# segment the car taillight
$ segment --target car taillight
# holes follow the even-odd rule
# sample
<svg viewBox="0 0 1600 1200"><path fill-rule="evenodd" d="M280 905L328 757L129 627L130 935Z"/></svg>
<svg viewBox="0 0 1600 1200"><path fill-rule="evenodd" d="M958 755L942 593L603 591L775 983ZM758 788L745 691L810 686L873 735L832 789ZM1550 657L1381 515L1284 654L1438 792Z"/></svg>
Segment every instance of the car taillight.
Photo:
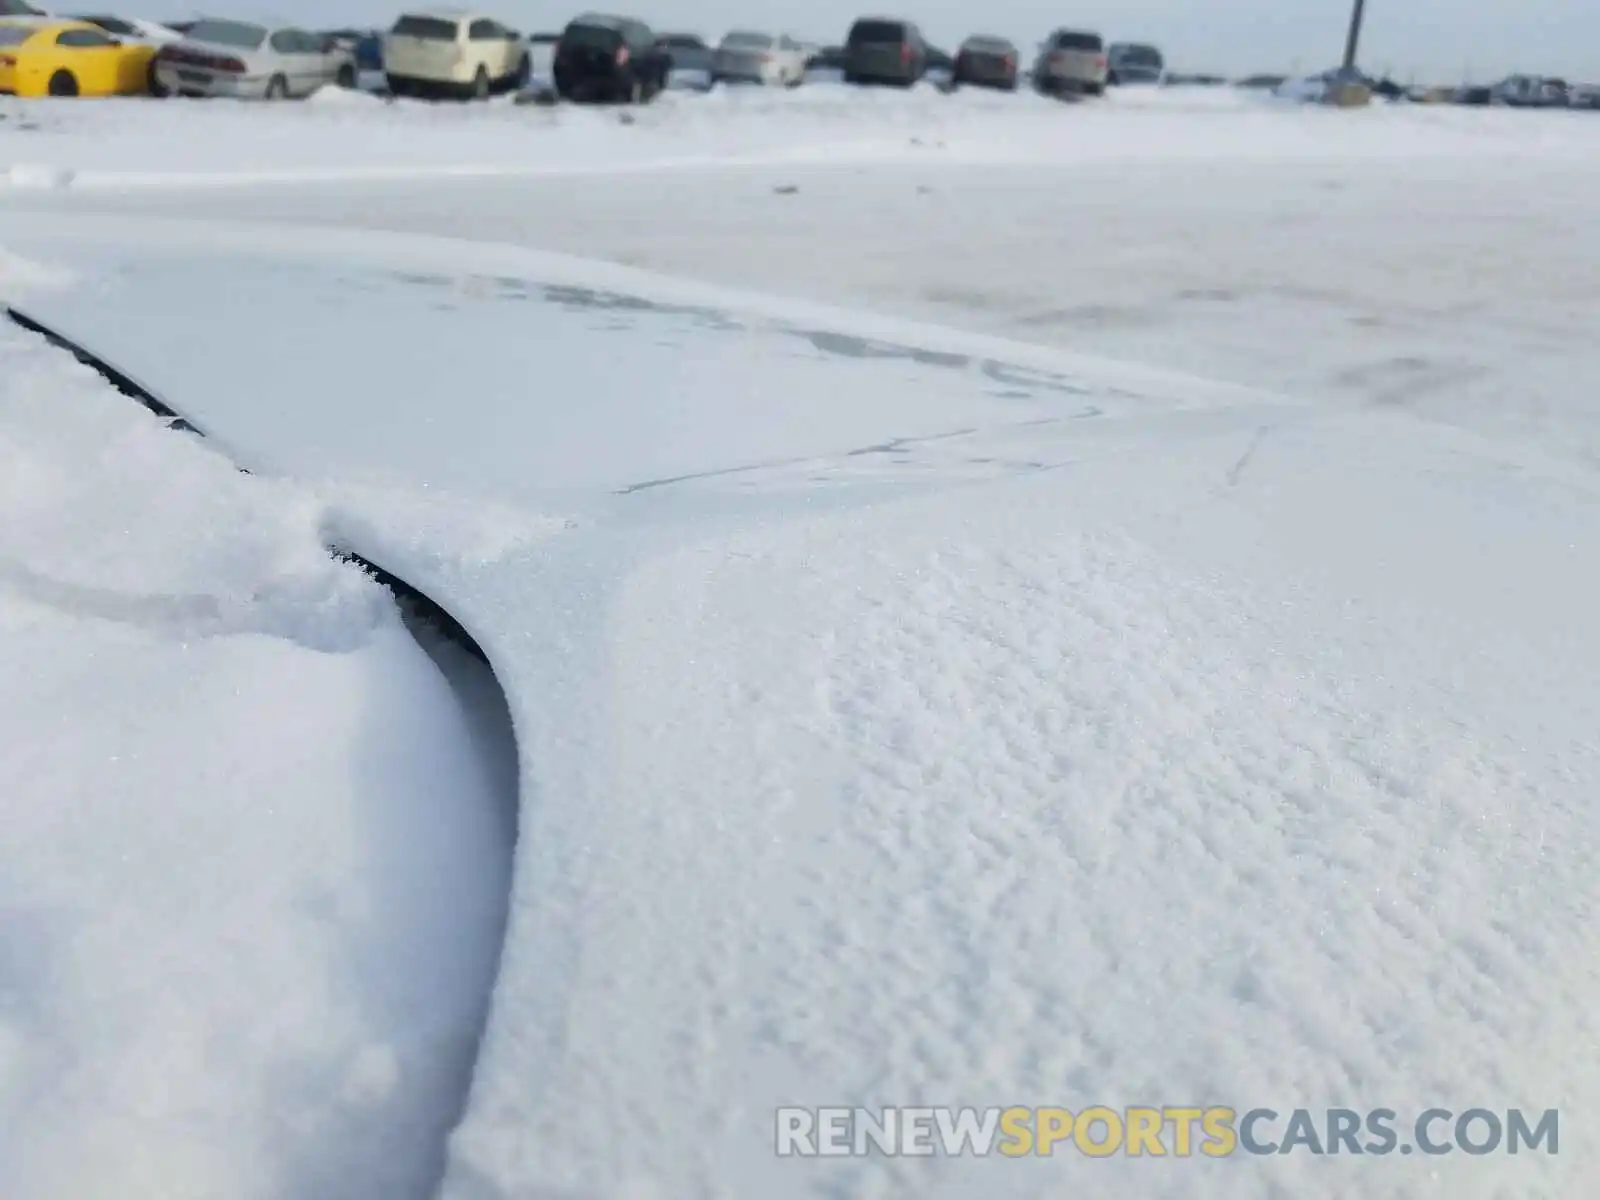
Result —
<svg viewBox="0 0 1600 1200"><path fill-rule="evenodd" d="M910 62L912 55L912 49L909 43L901 43L901 58L902 62Z"/></svg>
<svg viewBox="0 0 1600 1200"><path fill-rule="evenodd" d="M1002 65L1003 69L1008 71L1013 69L1015 65L1013 57L1008 54L1002 58Z"/></svg>
<svg viewBox="0 0 1600 1200"><path fill-rule="evenodd" d="M630 53L627 46L622 46L617 49L615 60L618 66L624 66L630 61Z"/></svg>
<svg viewBox="0 0 1600 1200"><path fill-rule="evenodd" d="M1108 60L1104 54L1096 57L1096 66L1100 69L1106 69Z"/></svg>
<svg viewBox="0 0 1600 1200"><path fill-rule="evenodd" d="M762 53L759 57L759 61L765 64L770 63L774 61L774 55L770 53Z"/></svg>
<svg viewBox="0 0 1600 1200"><path fill-rule="evenodd" d="M243 73L246 69L245 63L237 58L224 58L216 61L214 65L215 70L228 73Z"/></svg>

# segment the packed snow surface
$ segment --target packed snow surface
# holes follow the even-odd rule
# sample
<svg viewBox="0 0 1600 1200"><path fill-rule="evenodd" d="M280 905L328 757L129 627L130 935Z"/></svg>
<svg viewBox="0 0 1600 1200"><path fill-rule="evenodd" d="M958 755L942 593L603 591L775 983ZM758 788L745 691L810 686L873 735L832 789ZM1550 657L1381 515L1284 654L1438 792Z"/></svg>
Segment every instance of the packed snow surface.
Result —
<svg viewBox="0 0 1600 1200"><path fill-rule="evenodd" d="M74 107L30 135L74 181L48 197L20 187L0 206L0 243L31 264L22 305L139 376L261 474L244 480L17 334L17 345L98 401L61 407L3 477L18 562L51 581L116 569L154 593L264 596L150 655L153 670L243 644L361 674L343 689L267 662L192 719L253 718L246 766L211 767L227 785L284 762L257 743L304 710L237 691L290 680L336 765L382 661L384 710L365 773L311 765L305 791L357 778L361 824L338 803L300 811L308 852L266 838L255 808L225 809L207 842L245 846L263 889L311 875L328 891L411 877L378 854L358 869L333 861L339 846L441 856L477 827L426 803L451 761L436 739L451 699L369 586L320 554L326 540L367 552L447 604L493 660L517 732L521 810L512 879L431 858L441 877L511 892L504 950L466 1114L451 1138L440 1194L449 1200L598 1197L1474 1197L1583 1195L1596 1177L1597 845L1596 360L1582 315L1600 300L1591 222L1600 122L1415 108L1336 114L1229 96L1149 96L1067 108L1020 97L870 96L817 88L785 96L675 97L627 126L604 114L320 103L266 114L231 106ZM85 1044L65 1005L31 1008L4 1060L80 1044L107 1080L162 1035L189 1083L233 1103L201 1139L167 1109L121 1141L89 1132L126 1110L55 1075L1 1077L35 1126L23 1163L82 1195L94 1164L147 1171L148 1194L278 1196L427 1194L392 1151L437 1152L438 1119L331 1096L435 1098L363 1054L415 1025L337 1014L339 905L246 913L194 903L205 872L189 871L195 764L171 703L140 755L181 830L103 878L95 837L133 836L103 812L19 841L26 904L84 871L84 912L151 912L180 878L186 920L148 926L180 964L255 922L270 935L232 948L274 980L310 981L326 1045L255 1039L266 983L202 1021L175 1009ZM1560 1155L1190 1160L776 1159L772 1109L780 1104L1326 1107L1561 1109ZM18 756L53 735L84 757L18 772L28 821L124 734L49 715L82 708L77 625L28 669L69 698L52 711L28 699ZM149 546L76 520L61 476L108 499L97 520L169 502L227 540ZM128 482L109 462L86 413L144 431L155 467ZM75 946L80 1007L106 994L134 939ZM372 956L390 983L452 978L431 942ZM299 1085L297 1108L229 1090L251 1062ZM314 1104L354 1104L362 1138L331 1137ZM382 173L497 174L537 178L341 184ZM430 814L418 837L378 807L394 789ZM189 113L199 134L164 160L149 150ZM91 640L96 703L122 659ZM321 186L196 191L246 175ZM182 1058L213 1029L235 1058ZM619 161L652 171L646 186L601 180ZM32 996L57 968L7 967ZM285 1170L287 1145L341 1178ZM453 996L482 999L481 953ZM185 994L238 985L205 968ZM115 121L144 151L94 139ZM159 676L139 694L190 695Z"/></svg>

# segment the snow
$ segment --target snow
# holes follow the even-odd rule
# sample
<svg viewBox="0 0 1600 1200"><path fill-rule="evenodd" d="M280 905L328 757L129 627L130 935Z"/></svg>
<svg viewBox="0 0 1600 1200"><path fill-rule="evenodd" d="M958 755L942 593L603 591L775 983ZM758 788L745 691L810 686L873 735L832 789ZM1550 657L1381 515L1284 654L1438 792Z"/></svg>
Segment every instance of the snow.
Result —
<svg viewBox="0 0 1600 1200"><path fill-rule="evenodd" d="M438 1177L443 1136L458 1115L500 946L509 845L504 776L445 676L403 629L386 592L323 550L320 502L291 485L247 477L193 439L175 434L41 339L7 326L0 347L0 822L0 1131L0 1194L31 1199L121 1194L171 1197L420 1194ZM67 275L8 253L0 270L13 302L71 285Z"/></svg>
<svg viewBox="0 0 1600 1200"><path fill-rule="evenodd" d="M1301 111L1281 100L1230 89L1125 89L1092 103L1066 104L1029 93L1005 94L967 88L950 95L927 83L907 91L815 83L798 89L722 88L706 95L671 90L637 113L607 108L541 108L502 97L477 105L382 100L364 93L326 89L309 103L270 107L247 101L124 100L67 106L22 102L1 111L0 162L15 186L102 188L204 183L427 178L533 178L647 169L673 171L734 162L925 163L938 166L1207 162L1223 158L1272 163L1337 160L1351 156L1404 162L1498 155L1525 161L1592 155L1597 132L1585 113L1551 113L1530 138L1527 113L1418 106L1381 107L1354 115Z"/></svg>
<svg viewBox="0 0 1600 1200"><path fill-rule="evenodd" d="M115 1166L146 1195L428 1195L466 1058L416 1049L415 1015L357 1002L357 962L395 991L455 980L438 1025L475 1036L503 904L506 938L468 1104L442 1167L444 1200L514 1197L1441 1196L1579 1195L1594 1174L1597 828L1596 456L1592 124L1580 116L1379 106L1349 115L1235 95L1149 91L1097 105L805 88L788 95L673 97L625 127L613 115L480 106L72 106L49 131L0 135L77 172L70 188L0 198L0 230L25 307L129 369L261 474L243 478L15 332L44 382L7 370L4 559L54 583L0 608L69 624L0 645L63 700L15 702L19 866L0 872L28 912L59 886L116 936L74 942L69 968L14 967L33 995L65 989L25 1025L1 1006L16 1056L82 1045L86 1086L44 1072L0 1085L30 1150L5 1194L88 1194ZM1562 1154L1261 1161L776 1160L771 1109L780 1104L1560 1107ZM520 820L510 880L505 826L453 806L481 762L462 706L370 586L322 553L326 541L367 553L444 603L489 653L516 731ZM92 1005L143 938L161 952L135 979L127 1025L95 1024ZM114 1090L154 1059L171 1102L128 1133ZM112 796L133 746L154 825L82 798L66 817L41 798ZM433 883L375 928L347 916L418 876L471 889L441 908ZM82 612L83 591L132 594L139 622ZM261 1016L279 981L294 981L303 1022ZM184 724L212 731L200 804ZM164 964L176 961L202 1015L171 1006ZM215 868L190 852L201 819Z"/></svg>

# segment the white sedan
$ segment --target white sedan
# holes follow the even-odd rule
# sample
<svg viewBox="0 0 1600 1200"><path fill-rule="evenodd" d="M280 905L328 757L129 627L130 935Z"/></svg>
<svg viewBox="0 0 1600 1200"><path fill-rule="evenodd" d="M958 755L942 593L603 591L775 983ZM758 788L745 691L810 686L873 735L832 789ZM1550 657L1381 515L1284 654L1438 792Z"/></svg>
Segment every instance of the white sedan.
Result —
<svg viewBox="0 0 1600 1200"><path fill-rule="evenodd" d="M787 35L776 35L746 31L734 31L725 36L715 51L712 73L713 82L745 82L773 86L795 87L802 83L805 75L807 55L803 45Z"/></svg>

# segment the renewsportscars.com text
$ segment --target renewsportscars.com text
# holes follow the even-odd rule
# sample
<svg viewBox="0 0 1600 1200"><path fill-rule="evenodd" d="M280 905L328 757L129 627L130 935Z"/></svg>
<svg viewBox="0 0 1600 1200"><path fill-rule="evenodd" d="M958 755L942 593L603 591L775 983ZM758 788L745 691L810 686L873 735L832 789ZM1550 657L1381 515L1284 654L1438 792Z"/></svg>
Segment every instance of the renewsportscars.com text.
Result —
<svg viewBox="0 0 1600 1200"><path fill-rule="evenodd" d="M1057 1107L957 1108L781 1108L776 1113L776 1152L780 1157L925 1156L1024 1157L1071 1153L1091 1157L1226 1157L1238 1155L1469 1155L1559 1153L1559 1110L1429 1108L1409 1118L1392 1109L1293 1109L1161 1106L1110 1107L1097 1105L1075 1110Z"/></svg>

